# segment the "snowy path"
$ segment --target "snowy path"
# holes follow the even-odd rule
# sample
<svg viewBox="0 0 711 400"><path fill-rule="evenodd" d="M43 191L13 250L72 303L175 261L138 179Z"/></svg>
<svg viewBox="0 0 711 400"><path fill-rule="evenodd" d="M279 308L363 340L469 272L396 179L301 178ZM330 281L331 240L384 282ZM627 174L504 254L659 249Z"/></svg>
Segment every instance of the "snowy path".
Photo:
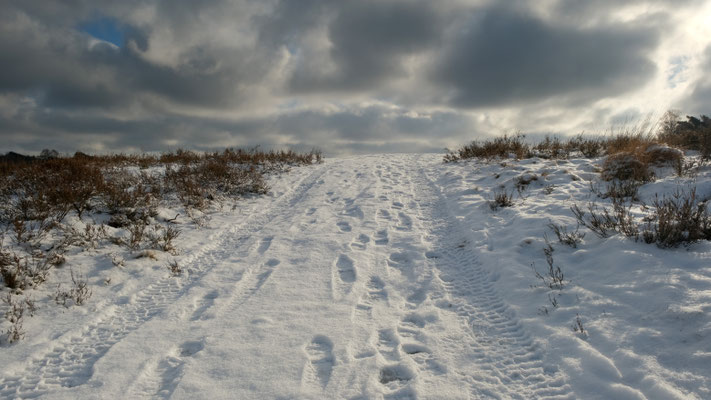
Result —
<svg viewBox="0 0 711 400"><path fill-rule="evenodd" d="M210 247L181 261L190 272L178 278L166 277L121 303L100 311L94 322L55 344L53 351L28 362L26 368L0 380L0 394L7 397L90 398L390 398L575 398L558 367L546 362L546 353L537 346L515 314L499 296L489 275L482 269L456 218L450 214L439 189L427 174L427 163L414 156L389 157L384 155L341 160L318 166L293 188L256 213L217 234Z"/></svg>

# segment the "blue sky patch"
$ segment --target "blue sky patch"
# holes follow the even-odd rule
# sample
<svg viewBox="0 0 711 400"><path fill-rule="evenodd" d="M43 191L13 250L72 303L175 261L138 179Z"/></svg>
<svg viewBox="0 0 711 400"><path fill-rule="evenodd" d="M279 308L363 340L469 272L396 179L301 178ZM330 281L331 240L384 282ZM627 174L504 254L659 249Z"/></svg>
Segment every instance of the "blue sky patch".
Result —
<svg viewBox="0 0 711 400"><path fill-rule="evenodd" d="M99 18L93 19L83 23L79 27L80 30L87 33L97 39L112 43L117 46L122 47L124 43L124 31L122 25L114 19L106 17L101 17Z"/></svg>

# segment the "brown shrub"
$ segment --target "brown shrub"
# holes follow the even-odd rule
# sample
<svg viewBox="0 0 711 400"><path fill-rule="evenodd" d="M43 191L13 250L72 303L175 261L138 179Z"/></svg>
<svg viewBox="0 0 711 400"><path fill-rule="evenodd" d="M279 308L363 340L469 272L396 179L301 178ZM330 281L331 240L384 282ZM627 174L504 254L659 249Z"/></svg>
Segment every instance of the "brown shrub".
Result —
<svg viewBox="0 0 711 400"><path fill-rule="evenodd" d="M625 145L621 145L618 141L619 148L627 149L612 154L605 159L602 169L602 178L608 181L616 179L624 181L631 180L643 182L650 181L653 177L650 167L655 166L669 165L675 166L683 160L683 153L676 149L645 140L636 141L634 138Z"/></svg>
<svg viewBox="0 0 711 400"><path fill-rule="evenodd" d="M601 175L603 180L609 181L615 179L623 181L629 180L642 181L648 181L652 178L645 162L639 159L635 153L621 152L607 157L603 163Z"/></svg>
<svg viewBox="0 0 711 400"><path fill-rule="evenodd" d="M588 158L595 158L604 154L606 150L606 144L604 139L599 137L586 137L581 134L574 137L570 138L566 144L566 148L569 153L577 151L585 157Z"/></svg>
<svg viewBox="0 0 711 400"><path fill-rule="evenodd" d="M474 141L466 145L455 151L450 151L444 158L445 162L450 162L464 159L475 158L483 158L489 160L496 158L509 158L512 156L518 159L529 158L531 154L530 146L524 142L525 135L520 134L511 136L507 135L484 141Z"/></svg>

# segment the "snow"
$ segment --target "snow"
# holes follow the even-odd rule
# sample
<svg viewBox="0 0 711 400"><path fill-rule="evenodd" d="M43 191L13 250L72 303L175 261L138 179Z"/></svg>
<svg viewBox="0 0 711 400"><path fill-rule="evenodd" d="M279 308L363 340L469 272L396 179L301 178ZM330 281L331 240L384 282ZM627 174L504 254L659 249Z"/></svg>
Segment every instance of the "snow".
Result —
<svg viewBox="0 0 711 400"><path fill-rule="evenodd" d="M26 339L0 348L0 397L12 398L92 399L97 398L239 398L458 399L481 398L696 399L711 398L711 245L706 242L666 250L617 235L601 239L581 226L585 236L576 249L557 242L548 224L552 222L574 230L576 223L569 206L608 201L591 194L591 181L600 185L599 160L576 159L565 161L535 159L486 163L471 161L443 164L440 155L421 155L376 155L334 159L270 178L271 193L210 211L208 224L198 228L182 217L178 255L155 253L155 259L112 254L125 259L124 266L116 266L105 248L67 254L67 265L90 281L94 293L86 305L64 308L45 298L59 282L70 282L69 267L60 268L36 295L39 311L25 322ZM658 180L640 187L642 201L694 184L700 199L711 194L710 172L702 169L696 178L678 178L670 171L657 171ZM553 260L565 275L563 290L549 289L533 273L547 270L544 233L551 242ZM514 194L514 206L492 210L488 203L500 189ZM185 271L178 277L170 275L164 264L174 258ZM578 316L586 332L573 331ZM175 210L160 210L171 219Z"/></svg>

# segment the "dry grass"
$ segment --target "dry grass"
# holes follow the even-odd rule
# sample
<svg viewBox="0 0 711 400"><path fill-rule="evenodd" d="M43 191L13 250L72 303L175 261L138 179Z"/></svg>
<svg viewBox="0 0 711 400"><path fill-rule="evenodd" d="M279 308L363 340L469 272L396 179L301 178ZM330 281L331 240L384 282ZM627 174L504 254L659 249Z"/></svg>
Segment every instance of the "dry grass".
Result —
<svg viewBox="0 0 711 400"><path fill-rule="evenodd" d="M699 118L687 117L687 121L679 121L677 116L667 114L659 123L654 124L648 119L633 127L617 131L612 131L605 135L577 135L564 140L554 136L546 136L543 140L536 142L527 142L524 134L506 135L490 139L474 141L455 150L449 151L444 157L444 162L453 162L466 159L476 158L488 161L496 159L515 158L519 159L537 157L547 159L564 159L574 156L593 158L604 156L613 156L623 158L622 154L631 155L645 165L677 162L681 153L670 148L694 149L699 150L704 154L711 155L711 119L705 116Z"/></svg>
<svg viewBox="0 0 711 400"><path fill-rule="evenodd" d="M454 162L466 159L479 159L485 162L513 158L520 159L524 158L565 159L572 157L596 158L604 156L601 173L604 181L623 181L646 182L654 180L654 167L673 166L680 174L684 172L684 154L678 148L698 148L705 154L711 154L711 119L704 116L700 119L689 117L687 122L674 120L655 125L648 120L633 128L602 136L587 136L579 135L563 140L556 137L546 136L543 140L536 143L527 142L524 135L518 134L513 136L505 135L501 137L480 141L475 141L456 150L448 152L444 157L444 162ZM709 147L704 147L707 140Z"/></svg>
<svg viewBox="0 0 711 400"><path fill-rule="evenodd" d="M489 206L492 211L498 210L499 208L510 207L514 205L513 196L513 192L507 192L504 187L503 189L493 191L494 197L493 199L488 201Z"/></svg>
<svg viewBox="0 0 711 400"><path fill-rule="evenodd" d="M73 157L4 157L0 163L0 276L5 287L20 291L42 283L58 260L65 260L64 255L68 247L95 248L103 244L124 246L132 251L153 250L176 253L174 242L181 231L169 225L170 221L157 221L158 207L179 202L185 209L185 215L198 215L213 203L250 194L263 194L269 191L264 174L282 171L292 166L322 162L322 154L316 150L306 153L287 151L270 151L227 149L221 152L203 153L181 150L156 156L143 154L93 156L77 152ZM111 215L105 225L127 231L126 237L110 237L105 226L87 222L85 229L77 229L64 223L66 216L72 212L80 220L87 212Z"/></svg>
<svg viewBox="0 0 711 400"><path fill-rule="evenodd" d="M445 162L450 162L464 159L475 158L481 158L489 160L497 158L514 158L519 159L531 157L531 146L525 142L525 135L517 134L512 136L506 135L488 140L482 141L474 141L454 151L450 151L445 157Z"/></svg>

